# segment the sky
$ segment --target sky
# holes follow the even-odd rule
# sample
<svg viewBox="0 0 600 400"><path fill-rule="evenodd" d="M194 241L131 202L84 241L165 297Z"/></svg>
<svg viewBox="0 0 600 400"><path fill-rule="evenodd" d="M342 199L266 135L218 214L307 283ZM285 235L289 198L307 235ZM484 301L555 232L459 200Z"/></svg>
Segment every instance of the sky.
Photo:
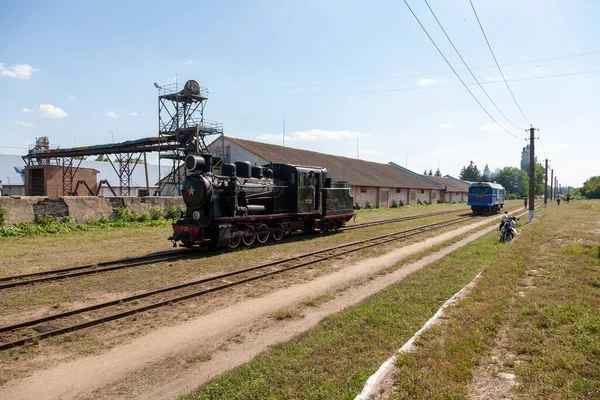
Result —
<svg viewBox="0 0 600 400"><path fill-rule="evenodd" d="M562 185L580 187L587 178L600 174L600 136L594 131L600 123L600 27L597 23L600 2L593 0L472 0L502 72L523 114L512 98L488 48L468 0L429 0L429 5L479 82L510 123L491 103L464 66L434 19L424 0L406 0L438 46L480 103L481 107L458 80L402 0L347 1L333 0L179 1L170 5L155 1L2 1L0 10L0 154L25 154L36 137L48 136L53 146L67 147L107 143L158 135L157 83L161 85L195 79L210 92L204 118L222 122L226 136L282 144L285 115L285 145L355 158L383 163L392 161L420 173L429 169L456 176L471 160L482 170L518 166L530 123L536 128L535 152L539 163L546 159Z"/></svg>

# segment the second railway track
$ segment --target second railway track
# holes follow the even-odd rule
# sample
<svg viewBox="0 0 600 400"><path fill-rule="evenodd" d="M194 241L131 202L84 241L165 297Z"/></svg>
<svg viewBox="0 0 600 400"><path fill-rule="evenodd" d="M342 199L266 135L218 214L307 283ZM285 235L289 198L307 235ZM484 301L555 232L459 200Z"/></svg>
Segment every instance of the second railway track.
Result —
<svg viewBox="0 0 600 400"><path fill-rule="evenodd" d="M21 286L93 274L146 265L161 262L175 261L186 258L191 258L200 253L194 249L186 249L182 250L166 251L142 256L108 261L84 265L63 268L36 272L12 276L0 277L0 290ZM344 228L341 230L352 230L366 228L374 226L418 219L438 216L461 212L465 210L452 210L433 213L415 215L352 225Z"/></svg>
<svg viewBox="0 0 600 400"><path fill-rule="evenodd" d="M460 223L469 219L469 217L460 217L439 222L336 246L272 262L261 264L222 274L135 295L64 312L0 327L0 350L21 346L31 342L87 328L142 312L154 309L263 278L365 249ZM178 295L160 298L148 304L122 311L110 312L111 308L136 305L141 300L177 291ZM60 320L64 325L59 327L54 324ZM228 280L235 277L234 281Z"/></svg>

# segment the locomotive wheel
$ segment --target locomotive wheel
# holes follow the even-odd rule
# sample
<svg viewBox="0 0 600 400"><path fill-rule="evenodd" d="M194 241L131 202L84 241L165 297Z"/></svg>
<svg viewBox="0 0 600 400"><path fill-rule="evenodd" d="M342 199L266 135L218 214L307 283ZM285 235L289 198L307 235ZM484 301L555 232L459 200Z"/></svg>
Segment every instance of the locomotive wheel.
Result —
<svg viewBox="0 0 600 400"><path fill-rule="evenodd" d="M241 237L239 236L234 236L229 240L228 245L228 247L232 249L234 249L238 247L241 241ZM233 234L234 234L238 231L234 231Z"/></svg>
<svg viewBox="0 0 600 400"><path fill-rule="evenodd" d="M269 234L268 227L263 224L259 226L258 231L256 234L256 239L259 243L264 244L269 238Z"/></svg>
<svg viewBox="0 0 600 400"><path fill-rule="evenodd" d="M252 226L247 226L244 232L244 235L242 239L244 244L247 246L251 246L254 242L256 238L255 230Z"/></svg>
<svg viewBox="0 0 600 400"><path fill-rule="evenodd" d="M275 229L272 233L272 236L275 241L278 241L282 239L284 235L285 231L285 230L282 224L280 223L279 223L275 225Z"/></svg>

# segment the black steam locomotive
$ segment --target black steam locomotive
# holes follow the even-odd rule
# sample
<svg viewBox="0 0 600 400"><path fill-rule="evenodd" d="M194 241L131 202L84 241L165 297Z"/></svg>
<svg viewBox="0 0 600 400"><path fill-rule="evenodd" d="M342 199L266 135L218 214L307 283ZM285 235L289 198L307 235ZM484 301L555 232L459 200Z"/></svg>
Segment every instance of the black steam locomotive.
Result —
<svg viewBox="0 0 600 400"><path fill-rule="evenodd" d="M253 166L245 160L231 164L222 164L218 173L214 171L212 155L189 155L185 161L187 175L183 188L183 198L187 211L179 213L178 220L173 226L174 233L169 239L186 247L200 246L237 248L241 243L249 247L256 242L264 243L271 238L276 241L281 240L286 233L317 230L322 231L337 230L355 215L353 208L354 203L347 182L332 181L327 175L326 168L298 166L283 164L271 164L265 167Z"/></svg>

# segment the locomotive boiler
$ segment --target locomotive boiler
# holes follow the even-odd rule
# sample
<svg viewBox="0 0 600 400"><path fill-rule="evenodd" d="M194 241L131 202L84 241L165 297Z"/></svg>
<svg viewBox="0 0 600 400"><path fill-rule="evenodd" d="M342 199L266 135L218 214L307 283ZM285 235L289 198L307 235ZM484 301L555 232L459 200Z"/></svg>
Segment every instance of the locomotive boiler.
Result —
<svg viewBox="0 0 600 400"><path fill-rule="evenodd" d="M168 239L185 247L200 246L237 248L241 244L251 247L255 242L264 243L271 239L278 241L286 234L298 231L324 231L337 230L355 215L353 208L354 203L347 182L333 181L328 177L326 168L274 163L263 166L253 166L247 161L222 164L219 171L215 173L214 160L211 155L190 155L184 160L187 174L183 187L183 199L186 206L185 212L181 212L173 226L173 235Z"/></svg>

